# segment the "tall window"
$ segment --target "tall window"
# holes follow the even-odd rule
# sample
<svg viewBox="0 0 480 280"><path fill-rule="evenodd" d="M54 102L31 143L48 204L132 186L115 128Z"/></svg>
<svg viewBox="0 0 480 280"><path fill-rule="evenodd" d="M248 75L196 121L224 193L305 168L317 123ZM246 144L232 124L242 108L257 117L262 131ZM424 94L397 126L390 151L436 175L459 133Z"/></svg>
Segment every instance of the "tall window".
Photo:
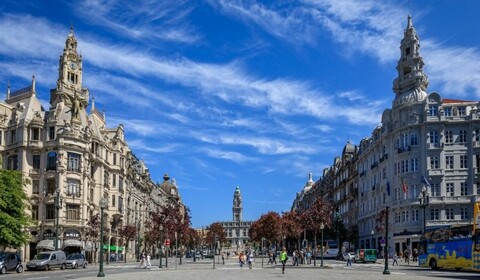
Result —
<svg viewBox="0 0 480 280"><path fill-rule="evenodd" d="M68 155L68 165L67 167L68 171L72 171L79 172L80 170L80 154L72 153L69 152Z"/></svg>
<svg viewBox="0 0 480 280"><path fill-rule="evenodd" d="M117 153L113 153L113 165L117 165Z"/></svg>
<svg viewBox="0 0 480 280"><path fill-rule="evenodd" d="M37 169L36 170L40 169L40 155L32 155L32 165L33 169Z"/></svg>
<svg viewBox="0 0 480 280"><path fill-rule="evenodd" d="M50 128L49 126L49 140L54 140L55 138L55 126L51 126Z"/></svg>
<svg viewBox="0 0 480 280"><path fill-rule="evenodd" d="M419 219L419 210L412 210L412 221L418 221Z"/></svg>
<svg viewBox="0 0 480 280"><path fill-rule="evenodd" d="M105 186L109 188L109 175L108 171L104 171L104 186Z"/></svg>
<svg viewBox="0 0 480 280"><path fill-rule="evenodd" d="M112 207L115 207L116 203L116 196L114 195L112 195Z"/></svg>
<svg viewBox="0 0 480 280"><path fill-rule="evenodd" d="M448 144L453 144L453 132L451 131L445 131L445 143Z"/></svg>
<svg viewBox="0 0 480 280"><path fill-rule="evenodd" d="M430 105L429 108L429 116L437 116L437 106L433 105Z"/></svg>
<svg viewBox="0 0 480 280"><path fill-rule="evenodd" d="M433 197L438 196L440 196L440 187L438 183L431 183L431 194Z"/></svg>
<svg viewBox="0 0 480 280"><path fill-rule="evenodd" d="M46 219L55 219L55 208L54 204L47 204L46 207Z"/></svg>
<svg viewBox="0 0 480 280"><path fill-rule="evenodd" d="M123 184L123 177L119 177L119 192L123 193L122 192L124 191Z"/></svg>
<svg viewBox="0 0 480 280"><path fill-rule="evenodd" d="M80 184L79 180L73 179L67 179L68 189L68 195L76 196L80 196Z"/></svg>
<svg viewBox="0 0 480 280"><path fill-rule="evenodd" d="M444 107L444 116L447 117L451 117L452 115L452 108L450 107Z"/></svg>
<svg viewBox="0 0 480 280"><path fill-rule="evenodd" d="M56 152L50 152L48 153L47 162L47 170L56 170L57 162L57 156Z"/></svg>
<svg viewBox="0 0 480 280"><path fill-rule="evenodd" d="M39 194L39 180L32 180L32 193L35 194Z"/></svg>
<svg viewBox="0 0 480 280"><path fill-rule="evenodd" d="M439 220L440 218L440 213L439 209L431 209L430 212L430 220Z"/></svg>
<svg viewBox="0 0 480 280"><path fill-rule="evenodd" d="M460 209L460 218L463 220L465 220L469 218L468 213L468 208L463 207L461 208Z"/></svg>
<svg viewBox="0 0 480 280"><path fill-rule="evenodd" d="M10 170L17 170L18 168L18 156L16 155L12 155L7 158L7 169Z"/></svg>
<svg viewBox="0 0 480 280"><path fill-rule="evenodd" d="M416 133L414 132L413 131L410 135L410 143L413 147L413 145L418 145L418 137Z"/></svg>
<svg viewBox="0 0 480 280"><path fill-rule="evenodd" d="M458 110L458 116L465 116L466 114L466 107L462 106L457 108Z"/></svg>
<svg viewBox="0 0 480 280"><path fill-rule="evenodd" d="M40 128L36 127L32 127L34 128L31 128L31 135L30 139L33 140L40 140Z"/></svg>
<svg viewBox="0 0 480 280"><path fill-rule="evenodd" d="M439 136L438 131L430 131L429 134L429 140L430 144L438 144L439 142Z"/></svg>
<svg viewBox="0 0 480 280"><path fill-rule="evenodd" d="M468 195L468 184L465 182L461 182L460 185L461 194L459 195L464 196Z"/></svg>
<svg viewBox="0 0 480 280"><path fill-rule="evenodd" d="M454 218L454 213L452 208L447 208L445 211L447 221L448 220L453 220Z"/></svg>
<svg viewBox="0 0 480 280"><path fill-rule="evenodd" d="M115 189L116 185L117 178L116 174L112 174L112 185Z"/></svg>
<svg viewBox="0 0 480 280"><path fill-rule="evenodd" d="M467 141L467 131L465 130L460 130L459 133L459 143L466 143Z"/></svg>
<svg viewBox="0 0 480 280"><path fill-rule="evenodd" d="M468 168L467 161L467 155L461 155L460 158L460 168Z"/></svg>
<svg viewBox="0 0 480 280"><path fill-rule="evenodd" d="M446 183L446 196L454 196L454 183Z"/></svg>
<svg viewBox="0 0 480 280"><path fill-rule="evenodd" d="M16 131L15 129L12 129L10 135L11 136L10 139L10 144L13 144L17 142L17 138Z"/></svg>
<svg viewBox="0 0 480 280"><path fill-rule="evenodd" d="M31 207L32 219L35 220L39 220L39 216L38 211L39 213L38 209L38 205L32 205Z"/></svg>
<svg viewBox="0 0 480 280"><path fill-rule="evenodd" d="M454 169L454 157L452 156L446 156L445 158L446 164L445 168L448 169Z"/></svg>
<svg viewBox="0 0 480 280"><path fill-rule="evenodd" d="M418 171L418 159L416 158L411 158L410 162L411 166L411 172L415 172Z"/></svg>
<svg viewBox="0 0 480 280"><path fill-rule="evenodd" d="M67 217L65 217L69 220L80 220L80 206L75 204L67 204L66 206L66 210Z"/></svg>
<svg viewBox="0 0 480 280"><path fill-rule="evenodd" d="M430 159L430 169L438 169L440 168L440 164L439 157L437 156L431 156Z"/></svg>

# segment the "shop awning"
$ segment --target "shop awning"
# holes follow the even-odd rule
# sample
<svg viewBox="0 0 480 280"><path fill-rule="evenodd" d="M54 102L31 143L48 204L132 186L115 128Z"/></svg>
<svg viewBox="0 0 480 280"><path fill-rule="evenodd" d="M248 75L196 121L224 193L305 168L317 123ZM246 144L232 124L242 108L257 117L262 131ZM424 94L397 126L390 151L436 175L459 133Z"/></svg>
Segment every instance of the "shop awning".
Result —
<svg viewBox="0 0 480 280"><path fill-rule="evenodd" d="M104 245L104 250L108 250L110 247L110 251L114 251L114 252L118 250L120 252L124 250L124 247L116 246L112 245L109 247L108 245Z"/></svg>
<svg viewBox="0 0 480 280"><path fill-rule="evenodd" d="M42 249L51 250L55 250L54 241L55 240L45 239L47 240L42 240L37 244L36 249L38 250Z"/></svg>
<svg viewBox="0 0 480 280"><path fill-rule="evenodd" d="M63 248L68 247L78 247L83 248L83 245L81 241L76 239L65 239L63 243Z"/></svg>

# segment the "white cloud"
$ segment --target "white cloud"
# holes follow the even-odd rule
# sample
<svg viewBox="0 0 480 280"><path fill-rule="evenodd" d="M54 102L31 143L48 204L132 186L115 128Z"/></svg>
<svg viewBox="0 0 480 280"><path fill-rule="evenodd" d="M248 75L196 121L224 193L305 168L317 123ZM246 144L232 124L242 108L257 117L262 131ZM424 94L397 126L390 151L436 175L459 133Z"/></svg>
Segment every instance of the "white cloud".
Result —
<svg viewBox="0 0 480 280"><path fill-rule="evenodd" d="M199 151L205 153L209 156L215 158L229 160L238 163L242 163L254 161L258 161L254 158L248 157L238 152L228 151L224 151L216 149L208 148L203 148Z"/></svg>

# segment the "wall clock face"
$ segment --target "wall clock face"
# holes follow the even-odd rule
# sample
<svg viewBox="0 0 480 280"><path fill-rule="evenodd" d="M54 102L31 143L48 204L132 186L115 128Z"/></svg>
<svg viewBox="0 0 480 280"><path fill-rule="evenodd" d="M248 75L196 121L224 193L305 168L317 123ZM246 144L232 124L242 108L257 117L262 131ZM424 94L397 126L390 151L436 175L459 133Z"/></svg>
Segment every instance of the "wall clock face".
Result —
<svg viewBox="0 0 480 280"><path fill-rule="evenodd" d="M77 63L73 62L71 62L70 61L69 66L72 70L77 70L78 68L78 67Z"/></svg>

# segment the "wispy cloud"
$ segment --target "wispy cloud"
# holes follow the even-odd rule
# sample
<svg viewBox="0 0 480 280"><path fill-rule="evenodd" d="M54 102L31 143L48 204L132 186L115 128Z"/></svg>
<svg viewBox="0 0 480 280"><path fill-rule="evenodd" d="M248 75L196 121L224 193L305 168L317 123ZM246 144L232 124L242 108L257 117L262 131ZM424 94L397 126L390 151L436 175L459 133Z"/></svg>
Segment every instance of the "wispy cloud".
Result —
<svg viewBox="0 0 480 280"><path fill-rule="evenodd" d="M225 151L217 149L209 148L204 148L200 149L200 151L205 153L209 156L215 158L229 160L238 163L243 163L248 162L257 161L257 159L246 156L238 152L229 151Z"/></svg>

